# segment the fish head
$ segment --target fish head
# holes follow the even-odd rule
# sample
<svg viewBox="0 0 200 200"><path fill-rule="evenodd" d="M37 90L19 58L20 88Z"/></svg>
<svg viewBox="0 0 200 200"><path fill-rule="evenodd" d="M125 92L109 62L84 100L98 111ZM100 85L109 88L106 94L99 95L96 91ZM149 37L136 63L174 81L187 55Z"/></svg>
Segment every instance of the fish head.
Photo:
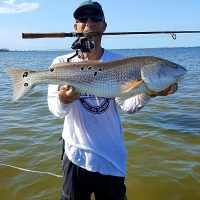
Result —
<svg viewBox="0 0 200 200"><path fill-rule="evenodd" d="M181 77L182 77L186 74L187 70L182 66L173 62L159 58L157 58L155 57L145 65L142 69L142 78L146 84L147 87L151 90L157 92L161 91L165 89L174 83L179 81Z"/></svg>

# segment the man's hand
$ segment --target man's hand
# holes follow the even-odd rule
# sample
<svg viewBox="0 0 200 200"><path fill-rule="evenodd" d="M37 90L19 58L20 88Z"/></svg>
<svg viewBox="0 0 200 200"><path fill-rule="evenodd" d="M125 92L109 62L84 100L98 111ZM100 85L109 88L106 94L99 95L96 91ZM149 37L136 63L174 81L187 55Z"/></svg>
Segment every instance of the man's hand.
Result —
<svg viewBox="0 0 200 200"><path fill-rule="evenodd" d="M72 86L66 85L60 85L58 88L59 99L62 103L67 104L71 103L76 100L80 98L80 93L76 92L74 88Z"/></svg>
<svg viewBox="0 0 200 200"><path fill-rule="evenodd" d="M161 96L165 96L175 93L178 89L178 85L179 84L175 83L171 85L167 88L159 92L151 93L145 93L148 95L152 97Z"/></svg>

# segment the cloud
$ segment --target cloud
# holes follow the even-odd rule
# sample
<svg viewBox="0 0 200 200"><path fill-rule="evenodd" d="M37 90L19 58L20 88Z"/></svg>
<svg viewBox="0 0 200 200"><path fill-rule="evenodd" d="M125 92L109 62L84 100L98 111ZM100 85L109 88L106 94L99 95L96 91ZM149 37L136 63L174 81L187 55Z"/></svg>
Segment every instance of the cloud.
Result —
<svg viewBox="0 0 200 200"><path fill-rule="evenodd" d="M20 3L16 3L16 0L4 0L0 6L0 14L13 14L18 13L29 12L33 10L38 8L39 6L39 4L37 3L26 3L28 2Z"/></svg>

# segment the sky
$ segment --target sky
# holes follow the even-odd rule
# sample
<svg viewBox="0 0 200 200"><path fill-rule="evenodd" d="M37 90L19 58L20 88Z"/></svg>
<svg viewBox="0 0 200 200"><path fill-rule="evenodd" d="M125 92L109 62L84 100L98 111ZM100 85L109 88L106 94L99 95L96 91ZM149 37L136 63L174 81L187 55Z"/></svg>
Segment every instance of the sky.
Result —
<svg viewBox="0 0 200 200"><path fill-rule="evenodd" d="M73 25L74 24L73 11L85 0L4 0L0 0L0 48L7 48L11 50L40 50L63 49L70 49L71 45L76 38L35 39L22 39L21 34L31 32L74 32ZM121 1L117 0L99 0L98 2L102 5L108 25L106 32L143 31L165 31L200 30L200 0L125 0ZM185 47L200 46L200 34L177 34L177 39L173 40L170 34L165 34L163 35L153 35L109 36L104 36L102 43L103 47L109 49L123 49L146 48L171 47Z"/></svg>

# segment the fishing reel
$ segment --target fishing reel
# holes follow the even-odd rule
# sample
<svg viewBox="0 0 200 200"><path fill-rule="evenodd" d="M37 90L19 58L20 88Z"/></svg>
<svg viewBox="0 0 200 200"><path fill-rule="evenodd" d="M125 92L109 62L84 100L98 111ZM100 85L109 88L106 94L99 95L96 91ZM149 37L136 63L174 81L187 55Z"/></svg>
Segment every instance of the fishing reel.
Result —
<svg viewBox="0 0 200 200"><path fill-rule="evenodd" d="M82 54L82 53L91 52L92 49L94 49L95 45L94 41L90 41L87 37L79 37L72 43L71 48L76 51L74 55L72 55L69 59L68 57L67 62L70 62L71 59L78 55L78 56Z"/></svg>
<svg viewBox="0 0 200 200"><path fill-rule="evenodd" d="M83 53L90 52L91 52L92 49L94 49L95 45L93 41L91 41L86 37L78 37L73 43L71 47L73 50L77 50Z"/></svg>

